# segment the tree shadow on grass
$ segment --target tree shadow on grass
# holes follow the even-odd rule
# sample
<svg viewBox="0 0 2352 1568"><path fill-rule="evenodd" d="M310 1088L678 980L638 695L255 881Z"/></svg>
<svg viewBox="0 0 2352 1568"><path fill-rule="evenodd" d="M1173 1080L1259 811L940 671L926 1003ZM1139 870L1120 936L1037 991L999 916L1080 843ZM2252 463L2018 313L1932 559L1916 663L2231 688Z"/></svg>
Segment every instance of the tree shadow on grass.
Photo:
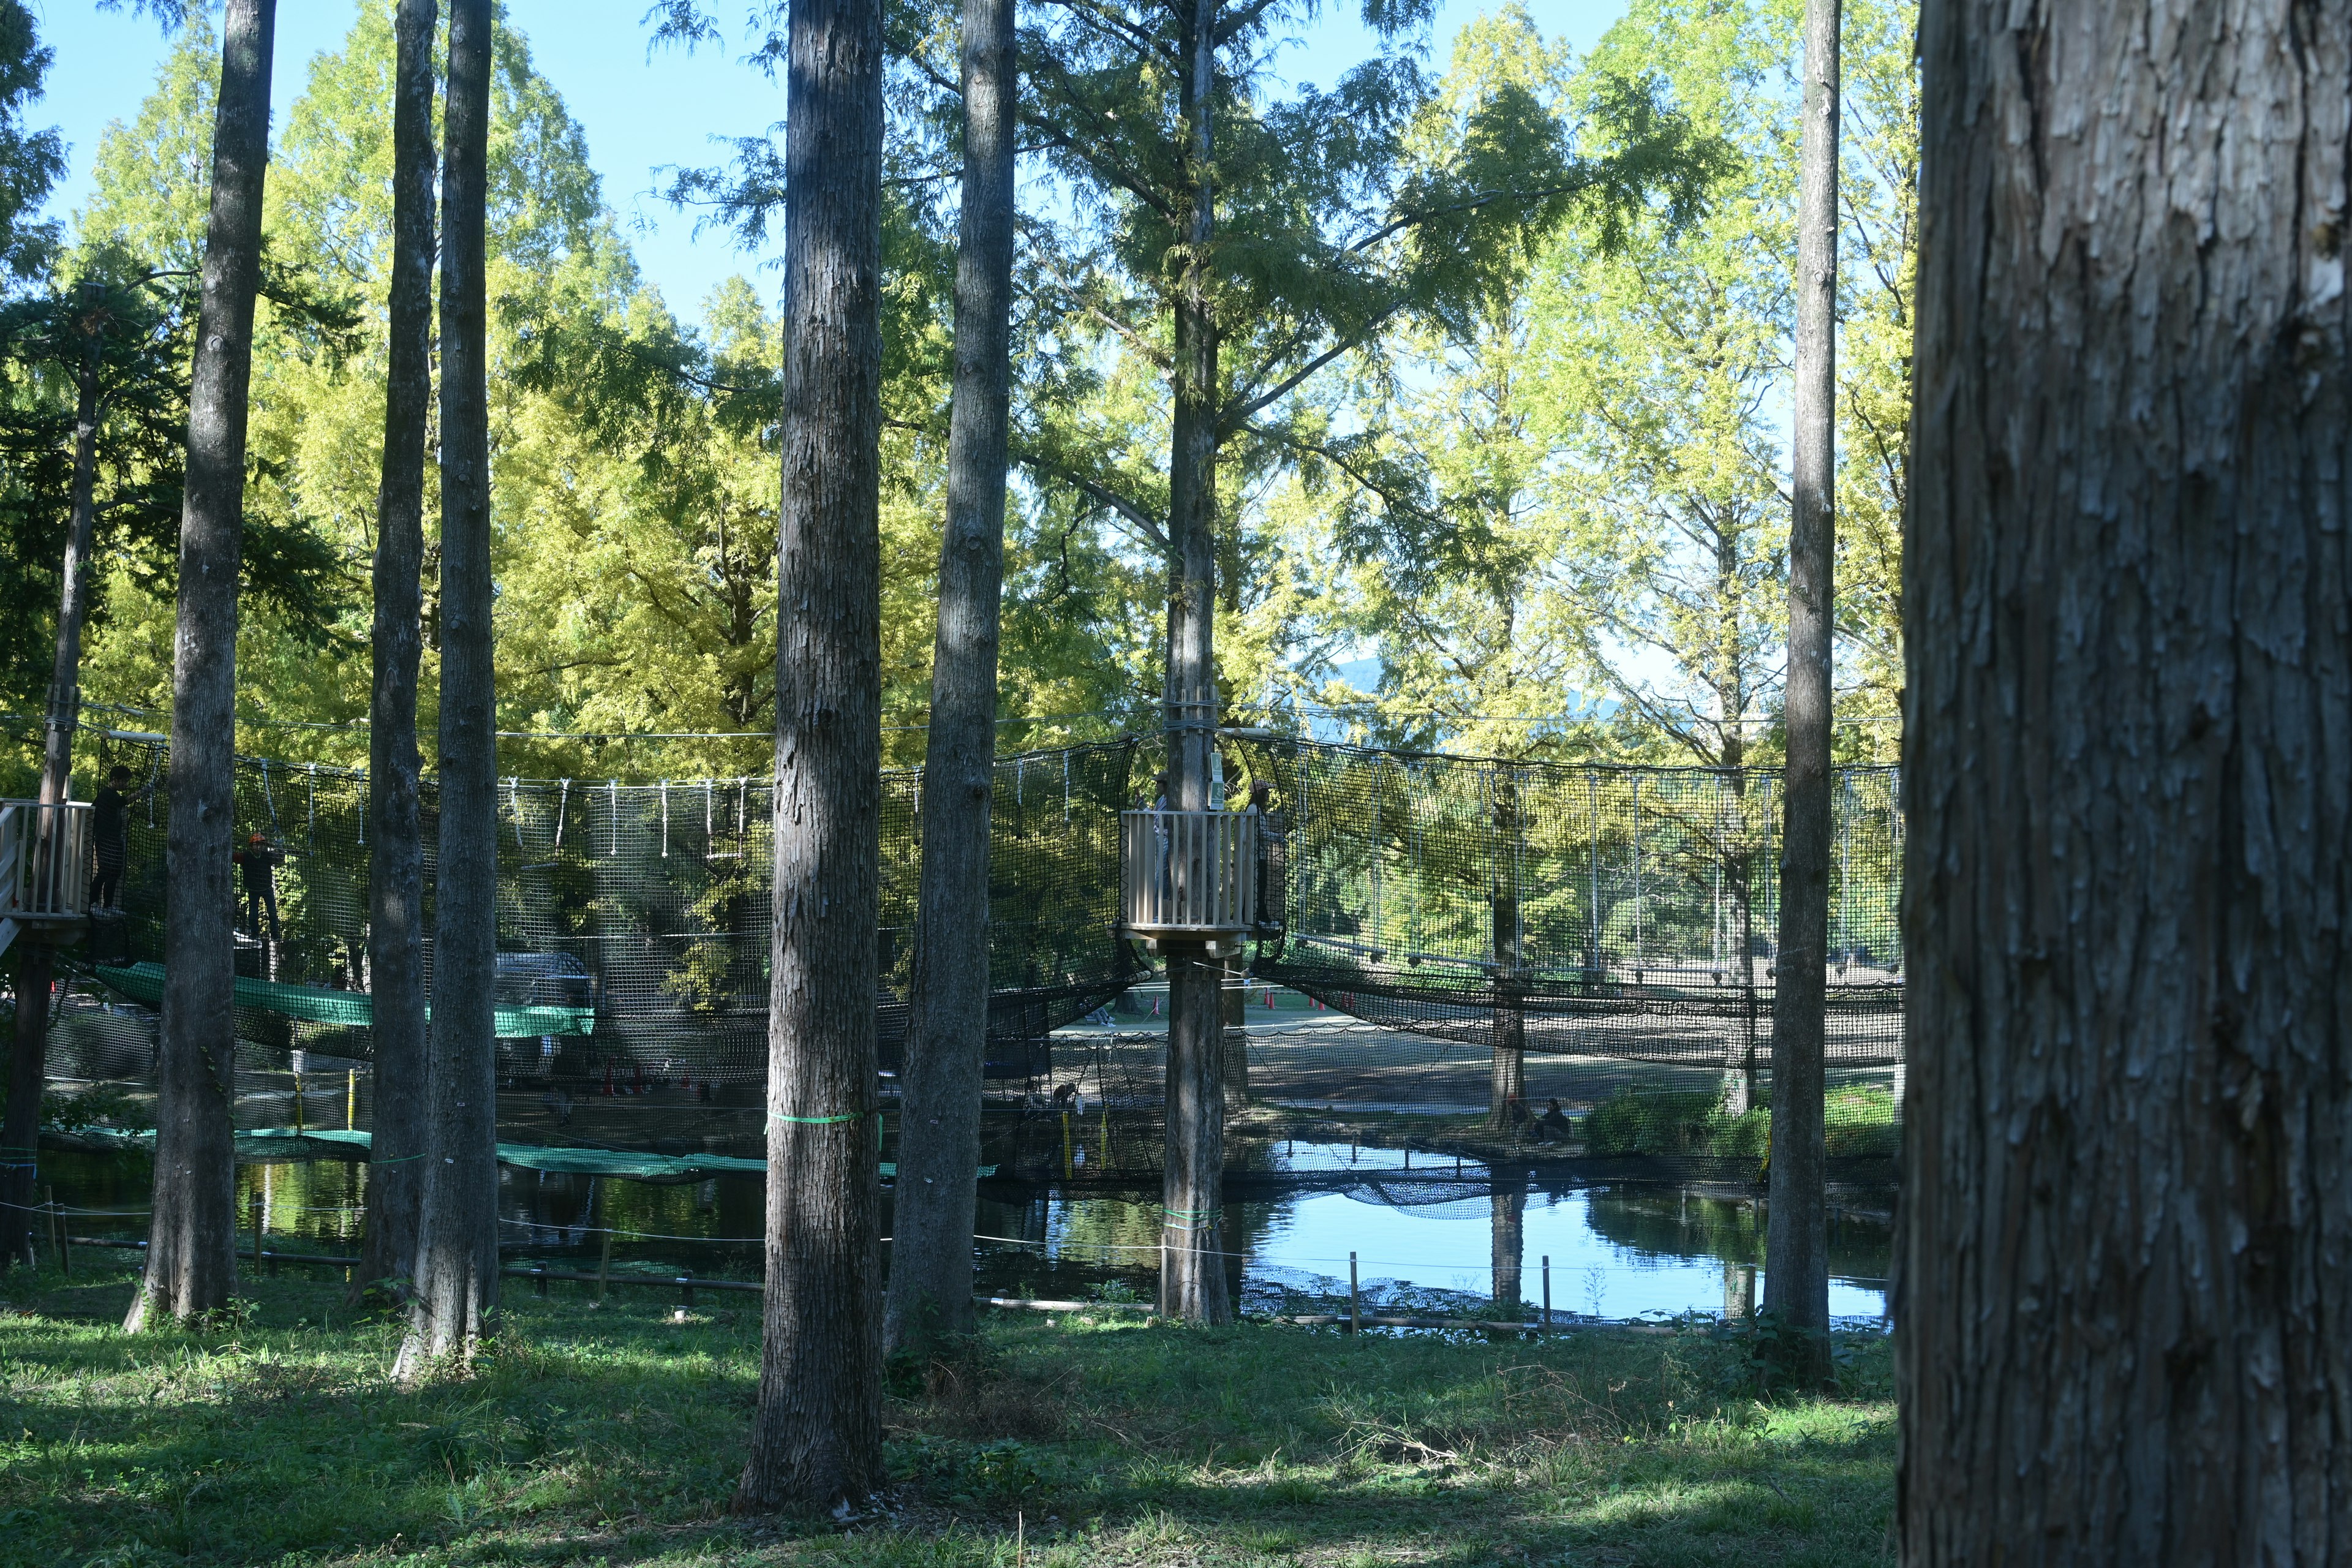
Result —
<svg viewBox="0 0 2352 1568"><path fill-rule="evenodd" d="M1891 1497L1891 1409L1883 1405L1761 1407L1706 1395L1706 1345L1638 1342L1501 1346L1346 1340L1262 1326L1213 1332L1024 1321L992 1324L968 1355L923 1369L888 1405L894 1484L882 1510L855 1530L727 1519L756 1383L757 1317L748 1306L668 1321L667 1307L513 1301L508 1335L473 1373L404 1391L385 1382L398 1326L345 1310L340 1285L262 1280L248 1320L209 1333L126 1337L114 1331L131 1286L121 1278L37 1291L45 1317L0 1321L10 1443L0 1447L0 1510L11 1552L26 1563L323 1562L392 1548L418 1566L474 1564L995 1563L1008 1561L1017 1517L1029 1564L1124 1563L1875 1563Z"/></svg>

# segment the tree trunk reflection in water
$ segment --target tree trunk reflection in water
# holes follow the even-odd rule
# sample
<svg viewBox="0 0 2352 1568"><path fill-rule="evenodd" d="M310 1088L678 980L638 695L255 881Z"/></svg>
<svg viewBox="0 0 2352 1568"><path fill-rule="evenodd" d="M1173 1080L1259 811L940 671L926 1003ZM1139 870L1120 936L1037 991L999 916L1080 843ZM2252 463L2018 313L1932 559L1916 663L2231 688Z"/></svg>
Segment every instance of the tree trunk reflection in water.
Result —
<svg viewBox="0 0 2352 1568"><path fill-rule="evenodd" d="M1517 1309L1523 1301L1522 1266L1527 1185L1525 1173L1497 1169L1490 1183L1492 1244L1492 1298L1497 1305Z"/></svg>

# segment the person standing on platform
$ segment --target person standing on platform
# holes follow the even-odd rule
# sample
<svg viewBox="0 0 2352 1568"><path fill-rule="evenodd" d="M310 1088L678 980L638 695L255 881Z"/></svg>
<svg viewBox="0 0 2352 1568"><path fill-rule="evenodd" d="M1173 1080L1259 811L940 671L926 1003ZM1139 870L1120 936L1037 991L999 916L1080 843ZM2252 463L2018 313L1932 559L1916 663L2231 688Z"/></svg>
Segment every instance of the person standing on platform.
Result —
<svg viewBox="0 0 2352 1568"><path fill-rule="evenodd" d="M275 889L275 868L284 862L285 854L258 831L251 833L246 845L232 856L241 871L251 935L257 941L266 941L274 947L282 940Z"/></svg>
<svg viewBox="0 0 2352 1568"><path fill-rule="evenodd" d="M93 911L119 911L121 882L127 867L127 801L122 792L131 776L127 768L118 764L110 770L107 782L97 793L92 803L91 831L96 870L90 888L89 903Z"/></svg>

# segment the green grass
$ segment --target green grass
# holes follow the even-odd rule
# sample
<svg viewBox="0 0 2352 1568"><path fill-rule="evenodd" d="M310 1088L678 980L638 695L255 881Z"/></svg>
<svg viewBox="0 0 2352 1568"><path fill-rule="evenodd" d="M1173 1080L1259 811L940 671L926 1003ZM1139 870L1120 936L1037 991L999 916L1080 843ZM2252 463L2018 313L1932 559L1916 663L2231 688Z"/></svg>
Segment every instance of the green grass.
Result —
<svg viewBox="0 0 2352 1568"><path fill-rule="evenodd" d="M1696 1330L1652 1336L1601 1331L1542 1345L1377 1338L1253 1324L1218 1331L1026 1316L989 1320L973 1355L907 1369L887 1405L893 1486L879 1513L850 1530L726 1517L753 1397L758 1331L751 1301L698 1308L680 1325L656 1291L593 1310L582 1296L510 1299L497 1347L472 1374L404 1392L385 1380L396 1331L344 1311L339 1286L268 1279L234 1330L128 1339L116 1332L129 1277L87 1278L14 1273L0 1287L0 1563L61 1568L206 1564L717 1568L720 1564L1013 1564L1017 1517L1030 1564L1857 1564L1886 1562L1895 1424L1883 1342L1842 1346L1844 1387L1838 1398L1767 1405L1740 1389L1744 1348Z"/></svg>

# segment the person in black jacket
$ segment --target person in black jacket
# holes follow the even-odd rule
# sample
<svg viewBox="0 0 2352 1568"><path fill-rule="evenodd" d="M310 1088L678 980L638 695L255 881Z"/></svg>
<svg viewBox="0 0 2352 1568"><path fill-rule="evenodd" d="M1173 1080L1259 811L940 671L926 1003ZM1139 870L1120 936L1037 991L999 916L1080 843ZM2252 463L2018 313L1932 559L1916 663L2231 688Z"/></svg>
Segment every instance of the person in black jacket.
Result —
<svg viewBox="0 0 2352 1568"><path fill-rule="evenodd" d="M119 910L121 885L127 865L127 802L122 790L130 778L129 769L118 764L110 770L106 784L97 792L92 804L91 828L96 873L90 886L89 903L94 910Z"/></svg>
<svg viewBox="0 0 2352 1568"><path fill-rule="evenodd" d="M257 830L250 835L247 844L233 854L233 861L241 870L247 915L256 941L265 938L274 945L281 939L274 881L275 868L283 862L286 855Z"/></svg>

